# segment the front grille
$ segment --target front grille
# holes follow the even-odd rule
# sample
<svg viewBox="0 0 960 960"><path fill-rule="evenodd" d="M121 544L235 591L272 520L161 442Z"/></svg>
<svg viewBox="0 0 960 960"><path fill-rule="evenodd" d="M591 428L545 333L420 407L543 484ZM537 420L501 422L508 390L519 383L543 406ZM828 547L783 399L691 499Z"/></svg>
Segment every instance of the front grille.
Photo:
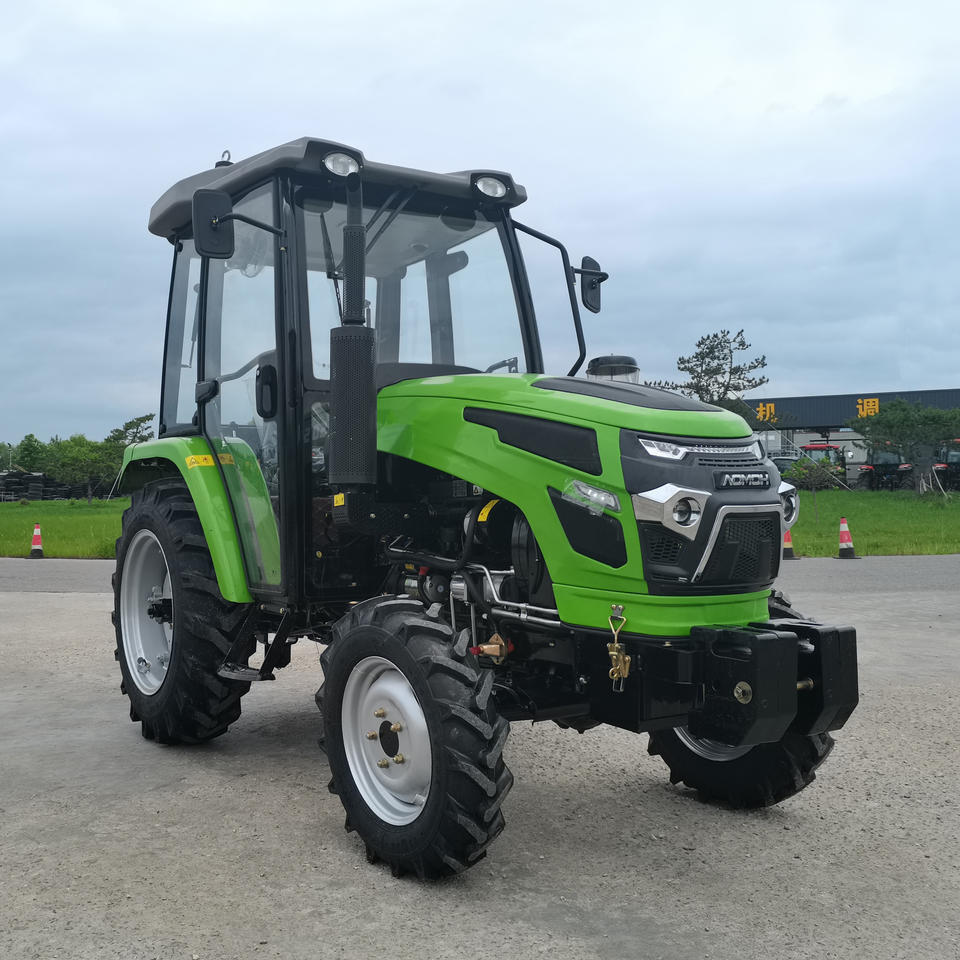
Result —
<svg viewBox="0 0 960 960"><path fill-rule="evenodd" d="M716 468L731 468L743 470L751 470L763 467L763 462L751 456L747 455L745 456L723 457L710 457L702 456L697 458L697 466Z"/></svg>
<svg viewBox="0 0 960 960"><path fill-rule="evenodd" d="M645 554L651 563L673 565L678 562L681 550L685 541L668 531L648 535Z"/></svg>
<svg viewBox="0 0 960 960"><path fill-rule="evenodd" d="M725 519L709 560L700 579L703 584L739 584L762 583L774 579L779 569L780 547L780 521L777 513L754 516L730 516Z"/></svg>

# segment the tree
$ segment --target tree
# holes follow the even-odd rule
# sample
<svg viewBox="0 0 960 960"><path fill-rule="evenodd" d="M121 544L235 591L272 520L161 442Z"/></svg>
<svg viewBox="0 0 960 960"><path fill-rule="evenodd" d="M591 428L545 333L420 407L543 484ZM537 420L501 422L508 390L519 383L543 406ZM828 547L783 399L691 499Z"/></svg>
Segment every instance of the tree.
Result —
<svg viewBox="0 0 960 960"><path fill-rule="evenodd" d="M153 413L127 420L122 426L111 431L103 441L91 441L82 434L76 434L66 439L54 435L46 445L30 433L13 449L12 458L15 467L28 472L42 472L58 482L74 485L85 483L87 488L87 499L91 500L96 485L103 482L102 492L106 492L119 471L125 447L133 443L142 442L153 438L153 430L149 425L154 419ZM11 457L8 452L4 465ZM5 446L0 443L0 454Z"/></svg>
<svg viewBox="0 0 960 960"><path fill-rule="evenodd" d="M857 441L858 446L879 447L897 453L914 466L913 475L916 488L920 490L921 478L930 473L939 448L948 441L960 435L960 409L944 410L911 403L901 398L882 404L877 414L851 419L847 424L862 435L864 442Z"/></svg>
<svg viewBox="0 0 960 960"><path fill-rule="evenodd" d="M109 433L103 442L109 445L118 447L122 449L131 444L153 439L154 431L146 426L154 420L154 414L147 414L128 420L120 427L116 428Z"/></svg>
<svg viewBox="0 0 960 960"><path fill-rule="evenodd" d="M688 379L681 382L657 381L649 385L663 389L676 390L689 396L694 396L705 402L726 406L732 401L738 400L743 393L767 383L768 377L753 374L766 366L765 356L761 355L748 362L735 363L735 354L748 350L750 346L741 328L735 335L725 330L703 336L697 341L695 351L690 357L678 357L677 367L680 372L687 374Z"/></svg>
<svg viewBox="0 0 960 960"><path fill-rule="evenodd" d="M17 448L14 456L14 460L21 470L28 472L38 472L43 469L45 454L45 445L34 435L30 433L23 438Z"/></svg>
<svg viewBox="0 0 960 960"><path fill-rule="evenodd" d="M127 420L121 427L116 428L109 433L102 443L101 457L102 475L112 480L119 472L125 448L131 444L142 442L153 439L154 433L148 426L154 419L154 414L147 414Z"/></svg>

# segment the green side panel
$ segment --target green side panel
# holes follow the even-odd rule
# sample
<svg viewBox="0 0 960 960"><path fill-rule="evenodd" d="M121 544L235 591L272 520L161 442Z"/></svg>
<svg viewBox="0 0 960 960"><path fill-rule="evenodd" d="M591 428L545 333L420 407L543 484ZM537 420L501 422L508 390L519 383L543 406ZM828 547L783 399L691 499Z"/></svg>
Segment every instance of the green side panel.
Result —
<svg viewBox="0 0 960 960"><path fill-rule="evenodd" d="M560 618L571 625L607 628L611 603L624 603L630 631L662 636L687 635L693 625L716 623L742 624L766 617L766 592L731 596L667 598L649 595L643 578L639 536L620 462L620 432L622 428L705 438L749 437L751 431L741 417L726 411L664 411L530 387L537 375L467 375L404 381L380 391L378 402L378 447L382 451L408 458L451 474L516 504L526 516L545 556L554 583ZM495 430L463 420L465 406L504 410L595 429L604 472L598 477L500 442ZM572 550L547 492L548 486L563 491L574 478L618 494L620 511L605 511L622 523L628 559L626 565L616 569Z"/></svg>
<svg viewBox="0 0 960 960"><path fill-rule="evenodd" d="M248 590L242 555L226 491L207 442L200 437L168 437L132 445L124 451L120 482L122 491L139 487L136 465L138 461L165 460L174 465L182 476L194 501L216 572L220 592L226 600L246 604L253 599Z"/></svg>
<svg viewBox="0 0 960 960"><path fill-rule="evenodd" d="M279 533L273 504L260 465L252 449L246 441L238 437L225 436L213 438L213 444L220 462L234 508L248 575L250 585L280 586L282 582L281 575Z"/></svg>

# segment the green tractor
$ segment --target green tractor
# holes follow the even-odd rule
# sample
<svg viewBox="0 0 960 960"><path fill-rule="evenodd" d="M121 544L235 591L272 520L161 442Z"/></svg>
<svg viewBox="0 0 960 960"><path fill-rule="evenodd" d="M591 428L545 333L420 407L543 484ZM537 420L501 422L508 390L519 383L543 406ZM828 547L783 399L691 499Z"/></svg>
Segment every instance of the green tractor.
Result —
<svg viewBox="0 0 960 960"><path fill-rule="evenodd" d="M479 861L504 827L502 804L513 782L503 752L511 720L551 721L579 733L602 723L649 735L649 752L663 758L671 777L715 801L749 808L779 802L808 786L858 700L855 632L802 618L773 587L784 534L797 517L798 502L742 419L726 410L634 383L636 369L593 361L588 378L576 376L586 358L579 305L597 313L605 274L590 257L573 268L563 244L512 219L526 192L508 174L483 169L444 175L370 162L355 148L303 138L236 163L222 162L171 187L152 208L149 229L173 245L158 438L126 450L120 488L132 498L117 545L114 621L123 692L145 738L166 744L203 742L226 732L252 682L272 681L301 637L323 644L320 706L331 783L370 859L427 878L456 873ZM544 346L521 250L520 237L554 248L580 351L565 376L544 373Z"/></svg>

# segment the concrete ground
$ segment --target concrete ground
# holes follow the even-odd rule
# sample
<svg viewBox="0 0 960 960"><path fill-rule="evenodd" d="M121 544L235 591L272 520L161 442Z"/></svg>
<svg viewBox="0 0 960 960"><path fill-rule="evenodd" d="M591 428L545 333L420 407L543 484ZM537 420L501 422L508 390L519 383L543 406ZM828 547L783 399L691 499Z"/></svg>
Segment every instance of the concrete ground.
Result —
<svg viewBox="0 0 960 960"><path fill-rule="evenodd" d="M787 561L781 584L803 612L856 624L860 635L862 700L813 787L777 808L745 813L710 807L668 782L661 761L646 755L645 739L603 727L581 736L551 725L515 724L506 751L517 782L505 805L507 831L479 866L454 880L428 886L365 863L358 837L345 833L339 800L326 792L327 766L316 744L319 717L312 698L320 679L315 646L303 643L277 683L257 685L244 701L244 715L225 737L199 748L166 748L145 741L127 718L109 624L109 561L0 561L0 908L0 957L84 960L376 957L624 958L791 958L951 958L960 956L960 751L957 734L960 705L960 556Z"/></svg>

